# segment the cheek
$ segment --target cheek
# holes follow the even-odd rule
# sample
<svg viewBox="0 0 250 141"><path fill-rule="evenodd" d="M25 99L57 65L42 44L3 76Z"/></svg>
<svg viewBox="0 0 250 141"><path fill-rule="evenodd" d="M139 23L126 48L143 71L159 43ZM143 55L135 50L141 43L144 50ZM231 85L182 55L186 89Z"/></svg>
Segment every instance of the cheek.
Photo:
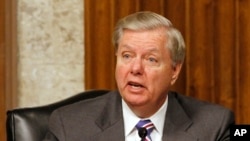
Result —
<svg viewBox="0 0 250 141"><path fill-rule="evenodd" d="M147 75L148 77L148 79L151 83L151 85L157 88L160 86L162 87L163 86L168 86L170 82L172 75L171 71L170 69L162 68L163 69L153 70L148 71Z"/></svg>
<svg viewBox="0 0 250 141"><path fill-rule="evenodd" d="M118 83L119 83L123 80L125 80L124 76L125 77L127 73L127 71L128 69L122 65L117 64L116 67L115 72L115 76Z"/></svg>

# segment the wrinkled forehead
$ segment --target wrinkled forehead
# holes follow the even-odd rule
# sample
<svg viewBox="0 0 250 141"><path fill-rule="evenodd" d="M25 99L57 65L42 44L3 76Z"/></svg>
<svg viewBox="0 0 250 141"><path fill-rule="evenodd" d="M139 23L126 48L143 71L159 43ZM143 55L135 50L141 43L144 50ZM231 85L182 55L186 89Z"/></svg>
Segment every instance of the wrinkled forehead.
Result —
<svg viewBox="0 0 250 141"><path fill-rule="evenodd" d="M160 27L149 29L138 29L136 30L124 28L121 33L117 42L119 46L119 44L125 33L126 34L130 34L130 36L146 36L142 39L146 41L148 36L149 37L151 36L149 35L154 35L154 37L162 40L163 39L165 40L163 41L168 41L168 36L167 32L168 28L164 27L160 26L162 27Z"/></svg>

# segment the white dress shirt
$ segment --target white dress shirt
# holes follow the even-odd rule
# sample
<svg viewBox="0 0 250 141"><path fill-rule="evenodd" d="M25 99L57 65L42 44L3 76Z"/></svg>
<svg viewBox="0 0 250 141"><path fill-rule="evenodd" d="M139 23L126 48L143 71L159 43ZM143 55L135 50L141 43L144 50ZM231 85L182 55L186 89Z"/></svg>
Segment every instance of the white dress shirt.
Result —
<svg viewBox="0 0 250 141"><path fill-rule="evenodd" d="M132 111L128 106L124 100L122 100L123 117L124 121L125 141L141 141L141 139L138 134L138 132L135 126L141 119L135 115ZM154 125L155 127L151 134L150 134L152 141L162 141L163 130L164 126L165 117L167 108L168 100L168 98L167 97L164 103L161 107L155 114L148 118L146 119L150 119Z"/></svg>

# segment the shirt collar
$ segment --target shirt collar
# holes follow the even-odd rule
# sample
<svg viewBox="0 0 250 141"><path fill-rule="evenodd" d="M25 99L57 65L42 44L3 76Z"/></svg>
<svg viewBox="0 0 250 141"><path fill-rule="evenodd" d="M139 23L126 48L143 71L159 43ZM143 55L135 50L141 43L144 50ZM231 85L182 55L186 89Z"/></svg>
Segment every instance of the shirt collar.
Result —
<svg viewBox="0 0 250 141"><path fill-rule="evenodd" d="M122 105L123 113L125 136L127 136L135 130L135 126L141 119L134 114L132 110L131 110L123 99L122 100ZM155 114L148 118L146 119L150 119L153 123L157 132L162 135L163 134L163 130L164 126L165 118L168 102L168 97L166 97L166 99L164 103L161 107Z"/></svg>

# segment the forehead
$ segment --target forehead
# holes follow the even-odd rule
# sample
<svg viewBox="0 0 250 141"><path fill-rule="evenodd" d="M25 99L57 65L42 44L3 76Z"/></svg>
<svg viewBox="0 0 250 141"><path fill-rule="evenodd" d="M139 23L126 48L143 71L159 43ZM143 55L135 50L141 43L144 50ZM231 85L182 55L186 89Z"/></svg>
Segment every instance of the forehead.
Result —
<svg viewBox="0 0 250 141"><path fill-rule="evenodd" d="M161 28L155 28L157 29L143 30L127 30L129 29L124 30L123 34L120 39L119 45L117 46L124 47L144 47L142 48L149 47L153 48L155 47L164 46L165 48L167 39L166 31Z"/></svg>
<svg viewBox="0 0 250 141"><path fill-rule="evenodd" d="M165 35L167 35L166 32L167 28L163 27L157 27L159 28L147 29L140 29L136 30L128 29L123 29L122 35L121 38L125 35L128 34L133 35L133 34L138 36L142 36L145 35L143 36L149 35L156 36L164 38L168 37Z"/></svg>

